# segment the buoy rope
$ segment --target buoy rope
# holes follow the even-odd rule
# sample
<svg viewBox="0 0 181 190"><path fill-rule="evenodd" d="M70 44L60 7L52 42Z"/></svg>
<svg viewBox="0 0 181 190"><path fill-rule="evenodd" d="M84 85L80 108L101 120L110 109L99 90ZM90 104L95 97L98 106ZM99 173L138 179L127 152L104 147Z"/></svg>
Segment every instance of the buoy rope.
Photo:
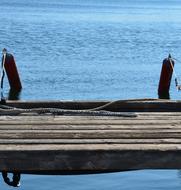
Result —
<svg viewBox="0 0 181 190"><path fill-rule="evenodd" d="M172 58L168 58L172 69L173 71L173 75L174 73L175 78L177 78L177 74L176 73L172 62Z"/></svg>
<svg viewBox="0 0 181 190"><path fill-rule="evenodd" d="M171 57L167 58L169 59L170 64L173 71L173 73L175 77L175 85L178 91L181 90L181 86L178 78L178 75L177 75L172 62L174 60L178 62L177 59Z"/></svg>

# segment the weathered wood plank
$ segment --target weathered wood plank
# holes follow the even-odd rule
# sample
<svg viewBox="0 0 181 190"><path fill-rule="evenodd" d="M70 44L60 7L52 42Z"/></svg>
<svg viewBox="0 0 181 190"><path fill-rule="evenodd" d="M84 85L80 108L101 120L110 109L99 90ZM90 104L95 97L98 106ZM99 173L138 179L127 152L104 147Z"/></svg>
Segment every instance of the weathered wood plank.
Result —
<svg viewBox="0 0 181 190"><path fill-rule="evenodd" d="M87 144L87 146L86 146L83 144L58 144L60 145L54 144L45 144L19 145L14 144L9 146L0 144L0 151L6 153L10 152L14 152L18 153L18 151L23 152L29 151L33 152L40 151L41 154L41 151L68 151L66 152L73 151L120 151L128 150L131 151L135 150L150 151L181 151L181 144L174 144L176 143L170 144L155 144L149 143L145 145L146 144L138 143L133 143L131 144Z"/></svg>
<svg viewBox="0 0 181 190"><path fill-rule="evenodd" d="M141 113L135 112L135 114L139 117L123 117L115 116L117 117L109 116L111 117L107 116L60 116L48 115L30 116L0 116L0 122L2 123L5 121L10 121L8 122L14 121L21 122L22 120L25 121L34 122L38 121L43 122L55 122L80 121L85 121L89 120L92 121L92 120L101 122L102 120L104 121L108 121L131 120L153 120L157 119L166 120L180 120L181 118L181 113L175 112L171 113L167 112L163 113L154 113L150 112L146 113L147 112ZM124 112L123 113L124 115ZM169 117L166 117L167 116Z"/></svg>
<svg viewBox="0 0 181 190"><path fill-rule="evenodd" d="M94 130L92 131L99 130L145 130L143 129L152 130L166 130L170 129L179 130L181 129L181 124L174 123L170 124L159 124L161 125L155 124L151 124L153 125L148 124L144 124L132 125L134 124L126 125L122 124L118 125L101 125L103 124L97 125L65 125L61 124L51 125L40 124L30 125L24 125L14 124L12 125L8 124L4 125L0 125L0 130L6 131L15 130L16 130L17 133L20 130L35 130L33 131L40 130L52 130L50 131L57 130Z"/></svg>
<svg viewBox="0 0 181 190"><path fill-rule="evenodd" d="M0 133L0 139L5 139L9 138L18 139L24 139L28 138L37 139L83 139L90 138L94 139L101 138L99 139L110 138L116 138L114 139L123 138L144 138L148 139L149 138L153 139L157 138L181 138L181 132L173 131L162 131L164 132L150 131L142 132L127 130L129 131L122 131L118 132L117 130L113 131L114 130L104 130L93 132L95 131L89 131L85 130L87 131L60 131L54 132L56 131L49 132L51 131L45 131L39 132L35 131L29 132L25 131L16 133L12 133L11 131L4 133Z"/></svg>
<svg viewBox="0 0 181 190"><path fill-rule="evenodd" d="M109 109L128 111L134 111L137 117L116 117L94 116L61 116L47 115L25 116L0 116L0 170L17 171L30 173L37 172L42 173L81 172L85 173L90 171L95 172L117 171L135 169L159 169L164 168L181 169L181 101L145 100L132 100L130 101L120 101L111 103L108 108ZM27 104L26 102L9 102L9 105L24 107L49 106L69 108L78 109L82 108L87 109L96 106L102 106L109 101L101 102L54 102L52 105L51 102L31 102ZM164 112L159 112L161 110Z"/></svg>
<svg viewBox="0 0 181 190"><path fill-rule="evenodd" d="M83 147L77 150L73 147L72 151L67 149L62 151L58 149L52 150L54 151L49 151L49 146L47 149L40 152L36 150L34 151L22 151L20 146L19 151L0 152L0 168L7 171L17 171L18 167L18 171L26 173L28 172L31 173L37 172L42 173L46 172L50 174L51 173L70 173L79 172L83 173L92 172L103 172L116 171L153 168L156 169L180 169L181 167L180 159L181 155L181 150L176 150L174 146L172 150L166 149L163 151L158 151L158 149L143 150L141 149L136 150L132 149L125 150L113 148L108 150L106 149L100 149L96 147L92 150L87 150L81 149L86 146L84 144ZM15 159L9 159L10 157Z"/></svg>
<svg viewBox="0 0 181 190"><path fill-rule="evenodd" d="M120 118L112 119L108 120L108 118L102 119L97 119L89 118L79 119L75 117L70 120L69 117L67 117L61 118L61 116L55 119L54 117L48 119L44 119L47 117L43 116L45 117L39 117L38 119L35 117L28 118L16 117L12 118L9 120L1 120L0 122L0 126L11 125L11 126L16 125L22 126L35 125L45 125L49 126L52 125L52 127L56 125L67 125L71 127L73 125L83 125L88 127L88 126L111 125L122 125L120 126L127 125L133 126L140 125L176 125L179 127L181 124L181 118L178 117L174 118L166 116L167 119L164 119L164 116L162 117L153 118L146 116L146 118L139 118L135 119L131 118L130 119Z"/></svg>
<svg viewBox="0 0 181 190"><path fill-rule="evenodd" d="M181 139L175 139L169 138L171 139L0 139L0 144L8 145L6 146L11 146L11 144L21 145L34 144L40 144L44 145L45 144L47 145L52 144L56 145L57 144L80 144L84 145L91 144L103 144L101 145L108 144L181 144Z"/></svg>
<svg viewBox="0 0 181 190"><path fill-rule="evenodd" d="M132 129L128 128L130 129L107 129L109 130L105 129L88 130L84 129L78 130L77 129L71 130L62 129L56 130L46 129L36 130L36 131L31 129L27 130L21 130L21 129L17 131L18 130L9 130L3 131L5 130L0 130L0 135L7 134L28 134L33 135L34 133L41 134L47 134L52 133L53 135L56 134L60 133L61 134L91 134L89 135L96 134L101 134L99 135L106 134L113 134L117 133L118 135L121 134L134 134L134 133L138 134L140 133L141 135L146 134L157 134L159 135L165 133L173 133L181 134L181 129L159 129L155 130L145 129L140 129L142 130L136 129L137 130Z"/></svg>
<svg viewBox="0 0 181 190"><path fill-rule="evenodd" d="M157 120L149 120L145 122L144 120L139 120L135 121L131 120L127 120L121 121L122 120L118 121L107 121L103 122L99 121L81 121L69 122L71 121L59 122L54 121L46 122L42 121L38 122L34 121L20 121L18 124L18 121L0 122L0 125L34 125L50 125L48 126L55 125L82 125L86 126L95 125L127 125L146 125L144 124L153 125L157 125L174 124L181 125L181 121L179 120L180 121L161 120L155 121Z"/></svg>
<svg viewBox="0 0 181 190"><path fill-rule="evenodd" d="M181 157L181 145L151 145L153 144L146 145L131 144L127 145L87 145L89 146L81 145L66 145L60 146L40 145L36 146L32 145L26 146L4 146L0 145L0 168L4 170L11 171L17 171L17 167L20 172L33 172L37 171L41 172L48 171L49 173L54 172L74 172L79 171L83 172L94 171L98 171L102 172L127 170L153 168L158 169L181 168L180 155ZM13 159L8 159L11 157Z"/></svg>

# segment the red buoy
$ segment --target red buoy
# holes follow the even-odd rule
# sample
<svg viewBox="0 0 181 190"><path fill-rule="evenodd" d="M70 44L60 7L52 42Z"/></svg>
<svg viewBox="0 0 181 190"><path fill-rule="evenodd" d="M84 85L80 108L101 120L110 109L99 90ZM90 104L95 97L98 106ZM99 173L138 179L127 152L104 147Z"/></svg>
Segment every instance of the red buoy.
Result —
<svg viewBox="0 0 181 190"><path fill-rule="evenodd" d="M23 88L22 87L20 79L16 65L13 55L9 53L7 53L3 56L6 56L5 59L4 67L7 75L8 80L10 85L10 89L15 91L19 91Z"/></svg>
<svg viewBox="0 0 181 190"><path fill-rule="evenodd" d="M170 54L169 57L163 60L162 68L160 78L159 84L158 91L159 98L164 99L168 99L170 98L169 93L170 85L173 71L174 67L174 61L172 60Z"/></svg>

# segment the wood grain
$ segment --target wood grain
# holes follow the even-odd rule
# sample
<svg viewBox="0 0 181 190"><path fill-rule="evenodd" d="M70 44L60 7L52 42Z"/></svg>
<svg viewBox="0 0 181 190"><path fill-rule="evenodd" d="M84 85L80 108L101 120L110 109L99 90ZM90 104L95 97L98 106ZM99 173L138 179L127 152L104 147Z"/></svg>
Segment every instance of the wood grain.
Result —
<svg viewBox="0 0 181 190"><path fill-rule="evenodd" d="M59 174L65 174L107 172L140 169L181 169L181 101L159 100L152 100L146 99L144 100L135 100L119 101L109 105L108 109L121 110L128 111L136 114L136 117L77 116L60 116L47 114L43 115L38 115L0 116L0 170L13 171L18 171L22 173ZM8 105L22 108L43 107L49 106L59 108L74 108L78 109L82 108L86 109L104 105L109 101L85 102L64 102L56 101L54 102L8 102Z"/></svg>

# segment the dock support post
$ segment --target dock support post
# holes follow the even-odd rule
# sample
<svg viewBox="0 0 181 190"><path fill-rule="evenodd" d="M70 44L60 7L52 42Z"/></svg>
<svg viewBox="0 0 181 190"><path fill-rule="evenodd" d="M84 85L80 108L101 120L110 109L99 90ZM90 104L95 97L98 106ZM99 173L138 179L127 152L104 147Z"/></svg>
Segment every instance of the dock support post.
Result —
<svg viewBox="0 0 181 190"><path fill-rule="evenodd" d="M172 60L170 53L168 57L169 58L164 59L163 61L161 73L160 78L158 90L158 95L160 99L170 99L170 95L169 93L171 80L174 66L174 63L173 58Z"/></svg>

